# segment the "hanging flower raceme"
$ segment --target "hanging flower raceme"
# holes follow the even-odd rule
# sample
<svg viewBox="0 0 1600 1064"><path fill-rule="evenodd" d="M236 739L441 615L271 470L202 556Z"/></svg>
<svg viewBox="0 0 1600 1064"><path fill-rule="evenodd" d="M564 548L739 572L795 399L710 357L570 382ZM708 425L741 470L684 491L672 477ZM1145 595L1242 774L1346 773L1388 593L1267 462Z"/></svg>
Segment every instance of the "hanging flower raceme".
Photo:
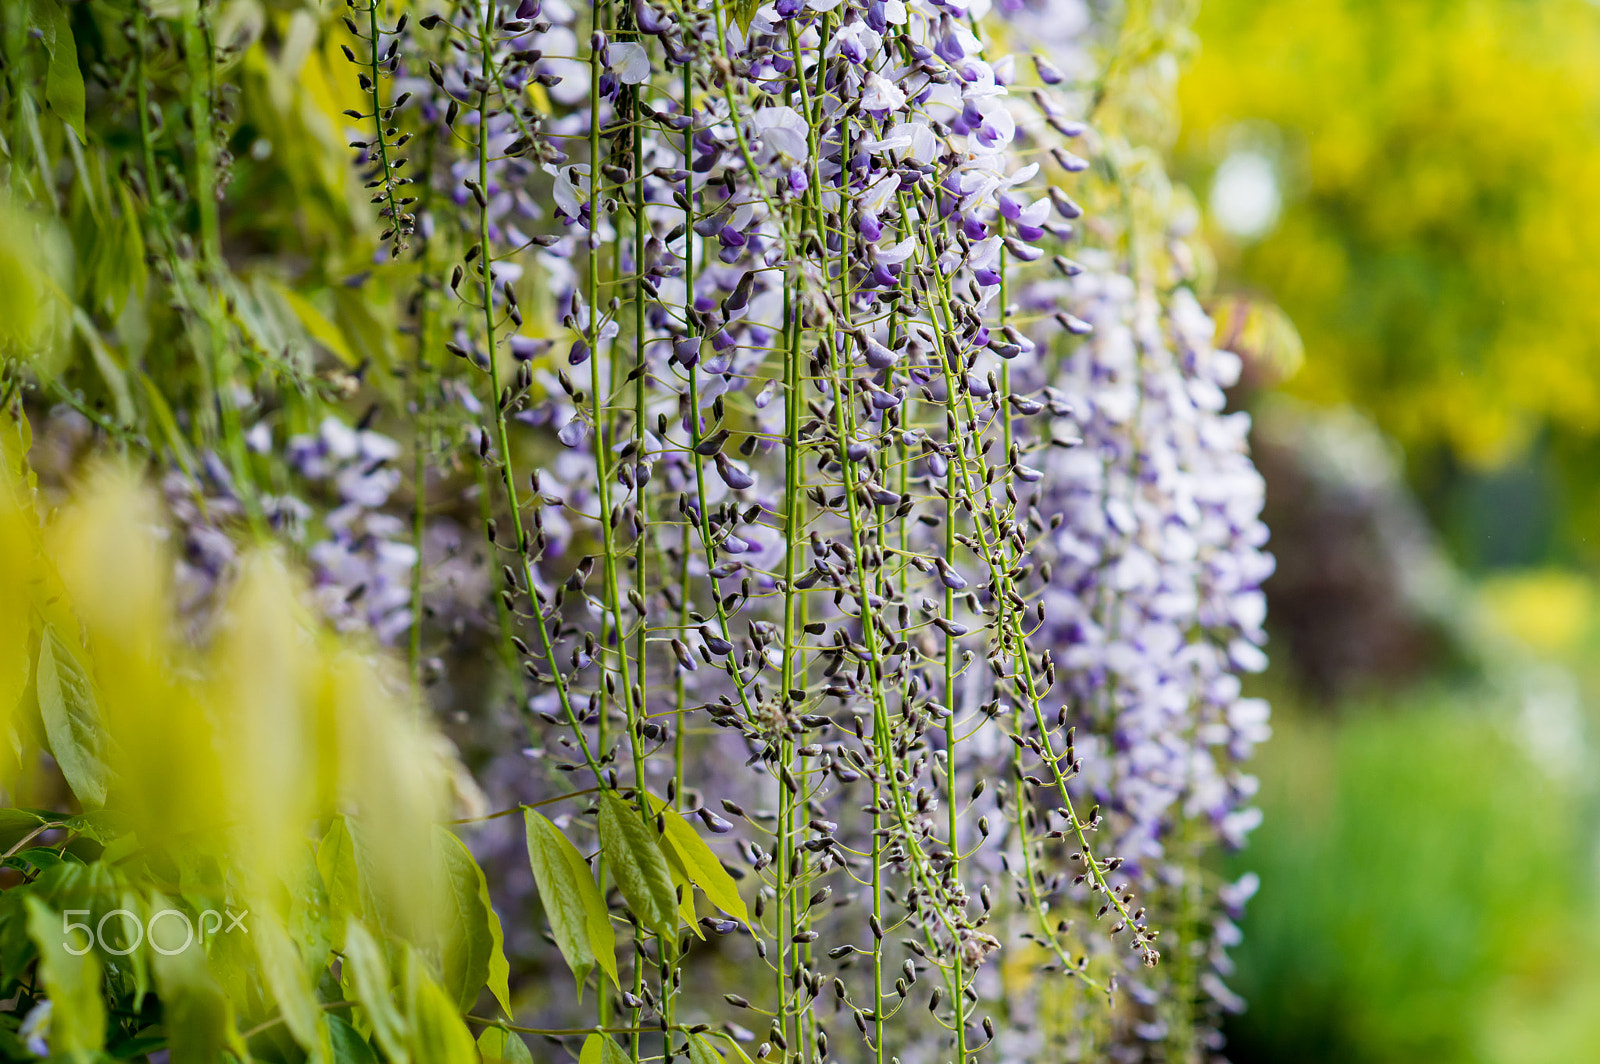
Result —
<svg viewBox="0 0 1600 1064"><path fill-rule="evenodd" d="M1128 75L1085 59L1098 28L1076 4L939 0L610 0L451 0L394 11L352 2L339 32L355 97L345 130L377 247L370 263L285 304L337 365L304 372L265 329L218 375L262 373L258 388L222 389L180 420L221 426L166 484L185 550L178 569L186 597L245 603L217 622L256 717L273 708L267 676L299 635L251 612L298 592L277 567L240 575L240 532L290 541L325 622L408 650L411 687L469 736L469 758L504 807L473 838L491 877L455 859L451 919L473 934L434 954L386 925L361 889L369 842L308 783L300 810L322 817L316 874L359 918L331 931L359 1019L329 1018L348 1001L300 996L283 1005L284 1025L312 1058L347 1033L390 1059L526 1059L514 1031L532 1024L585 1064L733 1054L770 1062L1019 1059L1190 1057L1214 1043L1216 1010L1234 1007L1225 954L1250 885L1207 879L1208 852L1242 843L1256 817L1242 761L1266 734L1266 705L1245 696L1241 676L1263 667L1261 486L1224 393L1239 371L1189 290L1177 214L1156 163L1092 127ZM563 963L576 983L513 999L503 944L542 979ZM254 312L230 296L194 302L215 337ZM539 901L502 926L487 901L536 893ZM271 823L274 855L299 844L302 824ZM227 269L220 251L192 277L201 288ZM515 1028L483 1019L481 987ZM345 689L328 679L311 694L342 706ZM416 1048L435 1029L455 1048ZM259 771L291 773L287 753Z"/></svg>
<svg viewBox="0 0 1600 1064"><path fill-rule="evenodd" d="M678 805L745 807L776 787L774 834L740 849L776 910L747 928L755 948L796 979L769 1005L782 1040L820 1019L806 989L835 966L875 1041L888 1037L884 982L864 986L847 950L818 965L801 946L847 926L797 901L799 891L848 891L881 922L909 919L948 992L934 1007L969 1053L986 1039L972 995L988 955L1007 943L986 930L993 896L1011 894L995 858L1018 837L989 853L970 806L1011 818L1046 802L1061 819L1045 861L1062 862L1076 846L1079 887L1025 893L1027 914L1104 895L1105 930L1136 958L1156 963L1155 932L1117 874L1089 794L1061 698L1051 573L1034 559L1050 545L1053 457L1074 433L1041 378L1012 380L1011 362L1045 365L1045 353L1003 300L1074 235L1053 213L1051 186L1081 167L1042 83L1014 93L1015 63L998 56L964 12L929 2L688 8L635 3L598 24L563 6L463 9L412 39L419 69L435 49L433 85L456 156L431 170L437 197L463 207L452 351L480 394L481 425L469 432L496 496L490 535L503 563L502 626L521 655L544 757L563 751L604 788L666 788ZM528 192L551 209L512 234L497 203ZM980 802L962 798L991 768L978 751L1024 750L996 762L1004 786ZM549 427L544 458L517 469L519 426ZM1101 983L1077 937L1050 941L1079 978ZM1018 152L1019 116L1031 116L1030 145L1057 149L1049 169ZM536 108L503 75L527 69L546 90ZM542 160L538 169L497 170L509 155ZM730 774L716 751L737 752L748 771ZM722 736L684 743L702 719ZM880 939L876 969L902 960Z"/></svg>

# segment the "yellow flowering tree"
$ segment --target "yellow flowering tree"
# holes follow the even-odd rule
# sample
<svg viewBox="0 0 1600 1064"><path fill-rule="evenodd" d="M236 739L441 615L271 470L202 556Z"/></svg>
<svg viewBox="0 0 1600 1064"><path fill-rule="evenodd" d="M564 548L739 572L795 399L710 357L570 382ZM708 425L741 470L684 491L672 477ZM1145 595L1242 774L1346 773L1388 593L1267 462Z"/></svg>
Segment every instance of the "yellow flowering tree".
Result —
<svg viewBox="0 0 1600 1064"><path fill-rule="evenodd" d="M1600 427L1600 302L1592 296L1600 287L1600 219L1586 201L1600 180L1600 9L1580 0L1528 3L1511 0L1299 3L1217 0L1204 5L1196 30L1202 46L1181 87L1183 173L1201 190L1240 159L1269 161L1276 185L1255 195L1282 200L1244 213L1265 232L1214 232L1223 286L1264 291L1281 304L1305 338L1306 362L1285 387L1304 398L1364 406L1409 449L1414 468L1437 468L1439 458L1479 471L1500 468L1547 440L1553 457L1578 478L1594 467L1592 438ZM1213 197L1213 219L1231 210Z"/></svg>

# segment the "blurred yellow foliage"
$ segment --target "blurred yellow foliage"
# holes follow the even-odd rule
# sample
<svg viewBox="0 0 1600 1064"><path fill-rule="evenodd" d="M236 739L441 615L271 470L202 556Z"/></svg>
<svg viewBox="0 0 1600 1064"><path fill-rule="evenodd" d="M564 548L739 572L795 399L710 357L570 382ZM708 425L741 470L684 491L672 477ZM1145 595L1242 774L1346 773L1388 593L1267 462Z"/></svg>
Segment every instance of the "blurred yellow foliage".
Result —
<svg viewBox="0 0 1600 1064"><path fill-rule="evenodd" d="M1593 617L1594 589L1587 577L1568 571L1553 569L1493 575L1484 581L1479 592L1485 622L1491 632L1512 638L1537 651L1556 655L1574 649L1586 633Z"/></svg>
<svg viewBox="0 0 1600 1064"><path fill-rule="evenodd" d="M365 878L376 902L398 926L422 930L432 902L426 869L434 865L430 826L446 817L452 759L375 655L318 627L302 604L302 588L277 554L264 548L245 558L209 646L189 646L174 615L169 584L173 567L156 499L131 471L110 464L93 471L61 512L42 524L32 510L31 492L18 477L14 448L0 477L0 600L8 604L0 634L0 664L7 671L0 706L11 711L30 668L50 749L85 808L103 805L144 849L159 852L176 846L207 853L264 898L306 854L312 825L340 812L360 818ZM65 706L52 714L50 691L60 689ZM15 720L19 737L29 708L25 697Z"/></svg>
<svg viewBox="0 0 1600 1064"><path fill-rule="evenodd" d="M1180 87L1184 126L1180 148L1187 176L1203 185L1210 170L1244 143L1275 158L1284 206L1277 227L1254 243L1212 234L1225 279L1269 291L1284 307L1305 339L1306 365L1288 388L1309 399L1367 407L1404 445L1445 446L1468 464L1490 468L1516 457L1545 425L1584 442L1600 428L1600 256L1600 217L1589 201L1600 175L1600 8L1580 0L1433 0L1297 2L1286 0L1207 0L1198 21L1201 52Z"/></svg>

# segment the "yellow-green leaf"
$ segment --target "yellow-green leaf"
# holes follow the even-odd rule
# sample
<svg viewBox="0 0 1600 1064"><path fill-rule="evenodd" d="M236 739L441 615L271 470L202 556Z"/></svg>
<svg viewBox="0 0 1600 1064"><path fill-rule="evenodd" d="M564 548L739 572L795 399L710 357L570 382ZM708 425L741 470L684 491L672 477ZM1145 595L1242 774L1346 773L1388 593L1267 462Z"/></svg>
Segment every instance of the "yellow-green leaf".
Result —
<svg viewBox="0 0 1600 1064"><path fill-rule="evenodd" d="M703 1032L689 1035L688 1042L689 1055L691 1064L723 1064L723 1059L720 1053Z"/></svg>
<svg viewBox="0 0 1600 1064"><path fill-rule="evenodd" d="M73 130L80 142L84 142L85 90L67 5L58 0L33 0L33 18L41 31L50 60L46 75L46 101L59 118Z"/></svg>
<svg viewBox="0 0 1600 1064"><path fill-rule="evenodd" d="M411 950L406 957L407 1013L412 1035L410 1045L412 1059L422 1064L480 1064L475 1043L459 1012L447 992L431 978L421 957Z"/></svg>
<svg viewBox="0 0 1600 1064"><path fill-rule="evenodd" d="M34 355L51 316L46 300L46 261L39 252L34 218L0 201L0 351L28 356ZM15 473L19 467L11 463L22 455L12 454L9 446L7 452L9 471ZM26 416L18 419L20 428L26 425Z"/></svg>
<svg viewBox="0 0 1600 1064"><path fill-rule="evenodd" d="M506 1013L510 1015L508 983L509 967L504 957L502 928L490 902L484 874L466 847L454 834L440 829L436 837L442 852L445 902L443 933L443 953L444 985L463 1011L470 1010L484 985L488 985Z"/></svg>
<svg viewBox="0 0 1600 1064"><path fill-rule="evenodd" d="M749 924L748 911L739 893L737 883L722 865L714 853L685 818L655 795L648 795L652 808L663 818L665 846L673 853L693 883L701 889L712 904L730 916Z"/></svg>
<svg viewBox="0 0 1600 1064"><path fill-rule="evenodd" d="M470 1010L487 980L491 942L485 906L480 899L477 880L482 876L470 854L452 833L436 828L435 838L442 880L440 925L443 986L461 1011Z"/></svg>
<svg viewBox="0 0 1600 1064"><path fill-rule="evenodd" d="M517 1033L498 1027L488 1027L480 1034L477 1044L485 1064L533 1064L533 1058L526 1044Z"/></svg>
<svg viewBox="0 0 1600 1064"><path fill-rule="evenodd" d="M285 926L300 956L302 967L314 985L329 964L332 939L327 892L315 860L315 855L308 842L285 854L279 868L279 879L287 890L289 902Z"/></svg>
<svg viewBox="0 0 1600 1064"><path fill-rule="evenodd" d="M659 846L653 827L647 827L638 810L627 803L611 790L601 791L599 806L599 831L601 850L631 911L642 925L664 935L671 935L677 930L678 902L669 866Z"/></svg>
<svg viewBox="0 0 1600 1064"><path fill-rule="evenodd" d="M299 950L275 914L261 911L258 903L251 934L261 966L261 977L277 1004L286 1026L296 1042L306 1050L311 1060L331 1061L332 1049L324 1014L319 1005L314 988L303 967Z"/></svg>
<svg viewBox="0 0 1600 1064"><path fill-rule="evenodd" d="M577 980L580 991L589 971L597 964L620 987L615 958L615 937L603 898L587 862L566 837L549 820L531 808L526 810L524 819L528 851L536 884L557 944Z"/></svg>
<svg viewBox="0 0 1600 1064"><path fill-rule="evenodd" d="M733 1036L724 1032L710 1032L711 1035L726 1041L741 1064L754 1064L751 1058Z"/></svg>
<svg viewBox="0 0 1600 1064"><path fill-rule="evenodd" d="M342 952L344 948L346 923L349 918L363 916L358 869L355 858L352 839L345 820L342 816L335 816L317 849L317 865L327 896L329 928L332 948Z"/></svg>
<svg viewBox="0 0 1600 1064"><path fill-rule="evenodd" d="M81 956L69 951L64 922L68 917L51 909L36 897L28 896L25 900L28 918L28 932L39 951L39 977L46 993L53 1002L51 1047L54 1054L70 1060L78 1055L95 1053L103 1048L106 1022L105 1006L100 993L101 969L95 953L87 948Z"/></svg>
<svg viewBox="0 0 1600 1064"><path fill-rule="evenodd" d="M342 331L308 300L304 296L285 286L275 285L276 290L296 316L310 337L325 347L348 366L353 367L359 364L360 360L351 348Z"/></svg>
<svg viewBox="0 0 1600 1064"><path fill-rule="evenodd" d="M151 959L155 985L160 998L167 1032L171 1064L216 1064L225 1045L238 1041L233 1012L229 1001L208 965L206 950L197 945L171 954L154 950ZM150 895L150 908L156 912L177 907L159 893ZM220 942L228 943L227 935Z"/></svg>
<svg viewBox="0 0 1600 1064"><path fill-rule="evenodd" d="M30 623L27 609L19 602L13 602L0 612L0 734L7 733L28 685L31 666L29 659L29 643ZM4 533L0 531L0 549L6 546ZM4 505L3 488L0 488L0 505ZM5 752L0 757L9 762L9 752Z"/></svg>
<svg viewBox="0 0 1600 1064"><path fill-rule="evenodd" d="M37 688L40 711L52 753L73 792L85 806L103 806L106 798L108 773L102 749L104 732L90 678L53 629L47 627L41 642L37 673Z"/></svg>
<svg viewBox="0 0 1600 1064"><path fill-rule="evenodd" d="M487 880L480 867L475 865L478 869L477 879L480 898L486 912L491 944L486 984L507 1016L512 1016L509 994L509 964L505 955L503 927L489 896Z"/></svg>
<svg viewBox="0 0 1600 1064"><path fill-rule="evenodd" d="M118 422L131 425L135 416L135 411L125 369L114 351L107 345L92 321L81 307L74 306L72 310L73 325L89 349L92 358L112 397Z"/></svg>
<svg viewBox="0 0 1600 1064"><path fill-rule="evenodd" d="M733 9L734 18L742 33L748 36L750 26L761 5L761 0L736 0Z"/></svg>
<svg viewBox="0 0 1600 1064"><path fill-rule="evenodd" d="M138 377L144 391L152 415L161 428L167 445L173 452L180 466L187 470L195 469L196 461L186 438L159 387L150 376L141 372Z"/></svg>
<svg viewBox="0 0 1600 1064"><path fill-rule="evenodd" d="M629 1064L629 1058L611 1036L602 1034L592 1034L587 1036L580 1052L579 1064Z"/></svg>
<svg viewBox="0 0 1600 1064"><path fill-rule="evenodd" d="M343 980L348 989L353 989L355 999L365 1010L378 1044L388 1059L396 1064L410 1064L408 1048L411 1033L405 1020L395 1006L391 995L388 968L382 949L363 924L351 916L347 921L344 933Z"/></svg>
<svg viewBox="0 0 1600 1064"><path fill-rule="evenodd" d="M137 1010L142 1007L143 1000L150 988L149 958L145 949L135 949L121 962L126 964L134 982L133 997L133 1008ZM150 913L139 897L130 890L124 889L121 899L121 907L134 914L139 923L148 929L150 925ZM171 948L172 944L166 944L164 948Z"/></svg>
<svg viewBox="0 0 1600 1064"><path fill-rule="evenodd" d="M698 924L694 900L694 884L675 853L670 846L663 843L661 848L670 870L675 891L678 896L678 910L680 918L699 938L704 939L705 935Z"/></svg>

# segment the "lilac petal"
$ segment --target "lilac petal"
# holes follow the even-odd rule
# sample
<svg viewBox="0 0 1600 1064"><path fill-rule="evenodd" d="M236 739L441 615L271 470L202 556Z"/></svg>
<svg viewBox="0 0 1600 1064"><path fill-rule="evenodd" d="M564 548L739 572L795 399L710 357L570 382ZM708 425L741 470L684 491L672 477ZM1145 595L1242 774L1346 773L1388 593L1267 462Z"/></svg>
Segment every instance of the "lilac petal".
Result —
<svg viewBox="0 0 1600 1064"><path fill-rule="evenodd" d="M693 368L698 362L702 341L701 337L687 337L674 341L673 346L674 350L673 359L687 368Z"/></svg>
<svg viewBox="0 0 1600 1064"><path fill-rule="evenodd" d="M864 359L867 365L874 369L881 370L888 369L898 361L897 353L867 336L864 347Z"/></svg>
<svg viewBox="0 0 1600 1064"><path fill-rule="evenodd" d="M588 433L588 426L577 413L558 431L557 436L561 443L570 448L578 448L586 438Z"/></svg>
<svg viewBox="0 0 1600 1064"><path fill-rule="evenodd" d="M727 457L724 453L719 452L715 457L715 463L719 475L729 488L736 490L743 490L752 487L755 483L754 476Z"/></svg>

